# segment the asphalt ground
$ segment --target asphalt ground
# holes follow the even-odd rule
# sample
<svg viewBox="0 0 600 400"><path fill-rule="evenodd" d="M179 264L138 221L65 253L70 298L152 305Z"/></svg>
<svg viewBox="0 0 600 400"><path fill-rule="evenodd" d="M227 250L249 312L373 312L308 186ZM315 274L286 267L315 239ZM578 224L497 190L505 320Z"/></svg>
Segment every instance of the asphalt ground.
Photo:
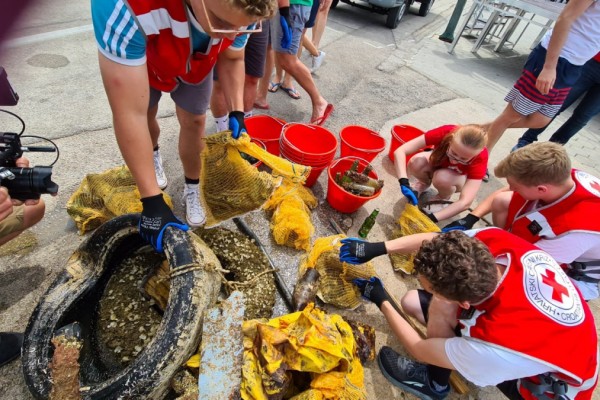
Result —
<svg viewBox="0 0 600 400"><path fill-rule="evenodd" d="M6 252L0 252L0 331L23 330L31 313L44 292L65 265L67 259L86 237L78 234L65 209L66 202L86 174L100 172L123 162L115 142L110 112L98 72L96 47L90 23L89 2L40 0L22 19L13 33L13 39L0 48L0 63L8 72L11 83L20 96L19 105L6 109L19 115L27 123L26 134L38 135L53 139L62 150L52 177L60 186L59 196L45 198L47 209L45 218ZM536 31L528 31L514 49L495 53L485 46L476 54L470 53L471 41L461 38L454 55L447 54L448 45L438 40L453 9L452 0L437 0L427 18L418 17L414 5L395 31L385 28L385 17L342 4L331 12L321 49L327 52L325 62L314 78L323 96L337 108L325 126L336 134L345 126L359 124L380 132L390 143L390 129L395 123L407 123L425 130L447 123L488 122L504 108L503 97L519 74ZM327 177L324 172L312 190L319 200L319 207L312 213L317 237L334 234L329 224L331 217L347 228L349 236L355 236L360 224L375 207L382 210L368 240L377 241L388 238L403 207L387 149L374 160L375 170L385 182L383 193L353 214L343 215L332 209L326 201ZM183 189L183 179L177 153L177 123L169 96L163 96L160 106L161 150L170 182L167 191L175 199L175 213L183 217L184 210L179 200ZM294 285L301 252L275 245L269 236L268 217L260 210L243 217L264 243L290 288ZM600 170L597 158L599 122L595 120L566 146L576 166L598 175ZM269 95L270 114L290 121L309 122L311 101L301 89L302 99L294 101L281 92ZM353 311L332 310L373 325L377 331L377 347L385 345L403 351L376 307L367 303ZM373 362L365 368L365 381L369 399L391 399L414 398L388 384ZM21 364L17 360L2 369L0 391L5 399L31 399L20 370ZM390 291L400 298L407 290L417 286L416 280L392 272L387 256L375 260L376 269ZM506 133L497 146L491 159L491 167L508 152L522 131L514 130ZM450 395L452 399L502 399L496 388L472 388L467 396ZM0 114L1 131L17 131L21 127L8 116ZM493 178L480 189L479 200L505 183ZM52 162L52 154L27 154L34 166ZM216 129L209 115L207 132L214 133ZM283 304L278 300L274 314L284 313ZM597 302L591 303L596 319L600 314ZM554 126L569 116L565 112Z"/></svg>

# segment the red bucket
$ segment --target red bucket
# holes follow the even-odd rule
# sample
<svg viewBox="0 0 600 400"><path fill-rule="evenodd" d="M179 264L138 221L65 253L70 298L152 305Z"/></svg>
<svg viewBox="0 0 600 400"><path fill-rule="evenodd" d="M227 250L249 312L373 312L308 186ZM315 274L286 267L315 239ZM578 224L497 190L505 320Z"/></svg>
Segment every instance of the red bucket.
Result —
<svg viewBox="0 0 600 400"><path fill-rule="evenodd" d="M346 191L334 181L335 176L337 172L343 173L349 169L355 160L359 160L359 165L358 172L362 171L369 163L361 158L351 156L338 159L332 162L328 169L328 183L327 200L331 207L343 213L353 213L370 200L380 196L381 190L369 197L357 196ZM373 169L368 175L375 180L379 178Z"/></svg>
<svg viewBox="0 0 600 400"><path fill-rule="evenodd" d="M378 133L364 127L355 125L351 125L343 128L340 132L341 147L340 148L340 157L353 156L358 157L370 162L377 156L377 154L384 150L386 144L385 139L381 137Z"/></svg>
<svg viewBox="0 0 600 400"><path fill-rule="evenodd" d="M291 161L305 165L314 166L321 166L332 161L337 150L338 145L338 141L335 135L325 128L315 125L298 124L294 123L285 125L280 140L280 149L286 156Z"/></svg>
<svg viewBox="0 0 600 400"><path fill-rule="evenodd" d="M425 132L413 126L407 125L394 125L391 130L391 134L392 138L389 153L388 155L391 161L394 162L394 154L395 150L403 144L424 134ZM408 162L411 156L407 156L406 161Z"/></svg>
<svg viewBox="0 0 600 400"><path fill-rule="evenodd" d="M304 186L308 187L312 187L316 182L325 168L327 168L332 161L330 161L325 164L315 166L311 166L311 171L304 184ZM291 162L302 164L295 161L286 156L283 152L281 157ZM301 165L307 165L306 163Z"/></svg>
<svg viewBox="0 0 600 400"><path fill-rule="evenodd" d="M266 115L255 115L245 119L244 122L247 130L250 137L260 140L264 143L268 152L275 155L279 156L279 141L283 127L286 123L285 121L277 118Z"/></svg>

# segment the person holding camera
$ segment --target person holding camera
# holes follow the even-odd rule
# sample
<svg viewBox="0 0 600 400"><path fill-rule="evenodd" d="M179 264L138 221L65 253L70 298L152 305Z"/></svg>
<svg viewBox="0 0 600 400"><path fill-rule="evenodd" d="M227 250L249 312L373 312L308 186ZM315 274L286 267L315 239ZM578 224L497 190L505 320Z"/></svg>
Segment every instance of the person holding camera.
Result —
<svg viewBox="0 0 600 400"><path fill-rule="evenodd" d="M22 202L11 198L7 188L2 185L2 181L0 181L0 247L37 223L43 218L45 211L45 204L41 199L29 200ZM23 340L23 334L12 332L0 332L0 367L19 357ZM29 168L29 162L24 156L15 161L16 167Z"/></svg>
<svg viewBox="0 0 600 400"><path fill-rule="evenodd" d="M187 223L192 226L203 225L206 217L199 198L200 157L205 132L206 112L211 95L213 66L217 65L220 80L229 110L229 127L235 139L245 130L243 106L244 66L244 49L249 33L262 30L260 21L268 18L275 12L276 0L190 0L182 1L160 0L91 0L93 26L98 47L100 71L113 116L114 130L122 155L136 182L142 199L143 208L140 221L140 233L158 251L162 251L162 238L167 225L187 231L188 227L178 219L164 201L160 188L167 185L157 144L160 131L157 119L158 103L163 92L168 92L176 105L176 115L180 124L179 139L179 151L185 180L184 199Z"/></svg>
<svg viewBox="0 0 600 400"><path fill-rule="evenodd" d="M0 246L15 238L24 231L37 223L43 218L45 211L45 205L42 199L32 199L22 202L11 198L7 188L3 186L0 180ZM29 161L24 156L15 161L16 167L29 168Z"/></svg>

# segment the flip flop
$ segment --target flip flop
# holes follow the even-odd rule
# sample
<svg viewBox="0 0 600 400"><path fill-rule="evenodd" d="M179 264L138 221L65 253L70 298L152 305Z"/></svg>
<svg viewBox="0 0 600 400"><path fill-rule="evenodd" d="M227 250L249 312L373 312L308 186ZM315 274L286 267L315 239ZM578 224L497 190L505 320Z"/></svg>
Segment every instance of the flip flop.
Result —
<svg viewBox="0 0 600 400"><path fill-rule="evenodd" d="M270 108L269 104L263 105L257 104L259 103L254 103L253 106L253 108L264 110L269 110Z"/></svg>
<svg viewBox="0 0 600 400"><path fill-rule="evenodd" d="M269 84L268 91L272 93L273 93L277 92L280 87L281 87L281 83L275 83L271 81Z"/></svg>
<svg viewBox="0 0 600 400"><path fill-rule="evenodd" d="M331 114L333 112L334 108L333 104L327 104L326 108L322 116L317 118L310 121L311 124L318 125L323 125L327 120Z"/></svg>
<svg viewBox="0 0 600 400"><path fill-rule="evenodd" d="M289 88L288 88L281 86L281 89L287 93L291 98L297 100L301 98L301 96L299 92L294 88L293 87Z"/></svg>

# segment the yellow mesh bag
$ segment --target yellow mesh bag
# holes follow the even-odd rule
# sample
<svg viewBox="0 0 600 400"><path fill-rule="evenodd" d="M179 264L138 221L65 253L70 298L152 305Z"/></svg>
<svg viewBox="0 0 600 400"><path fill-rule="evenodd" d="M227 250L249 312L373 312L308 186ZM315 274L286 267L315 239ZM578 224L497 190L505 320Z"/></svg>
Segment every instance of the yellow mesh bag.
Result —
<svg viewBox="0 0 600 400"><path fill-rule="evenodd" d="M326 303L341 308L352 309L357 307L361 302L361 294L351 280L358 278L369 278L377 274L371 262L366 263L358 266L339 261L339 254L340 240L346 237L345 235L333 235L333 236L318 238L315 242L311 250L301 262L299 269L299 277L303 276L307 268L316 268L320 275L317 296Z"/></svg>
<svg viewBox="0 0 600 400"><path fill-rule="evenodd" d="M315 308L311 302L303 311L285 315L267 322L259 321L245 321L243 325L244 341L244 364L242 370L241 398L245 400L265 400L269 398L290 398L284 396L293 384L294 373L309 372L311 377L310 388L295 395L291 399L298 400L334 399L355 400L367 399L364 387L364 371L356 352L356 343L350 326L340 315L329 315Z"/></svg>
<svg viewBox="0 0 600 400"><path fill-rule="evenodd" d="M129 169L125 166L119 166L100 173L86 175L80 185L67 202L67 212L75 222L81 234L91 230L95 229L105 222L117 216L129 213L137 213L143 211L139 191ZM165 202L172 208L171 198L163 192Z"/></svg>
<svg viewBox="0 0 600 400"><path fill-rule="evenodd" d="M202 183L200 196L207 215L206 227L210 227L226 220L260 208L267 200L281 181L281 177L287 178L294 182L304 183L310 172L310 167L295 164L271 154L250 141L250 137L245 133L237 140L232 138L229 130L206 137L206 145L201 155L201 172L200 179ZM240 151L260 161L272 169L272 174L258 170L241 157Z"/></svg>
<svg viewBox="0 0 600 400"><path fill-rule="evenodd" d="M283 183L276 189L270 198L263 206L263 209L273 211L271 223L271 229L275 242L280 245L284 245L298 249L308 250L310 247L310 240L314 232L314 227L311 220L311 214L310 209L315 208L318 204L316 199L310 190L299 183L295 183L285 178Z"/></svg>
<svg viewBox="0 0 600 400"><path fill-rule="evenodd" d="M407 203L397 223L399 225L399 229L395 230L392 235L392 239L398 238L404 236L420 233L433 232L440 232L440 228L421 212L418 207ZM401 254L393 253L389 255L394 271L401 271L412 275L414 267L413 263L416 252L408 254Z"/></svg>

